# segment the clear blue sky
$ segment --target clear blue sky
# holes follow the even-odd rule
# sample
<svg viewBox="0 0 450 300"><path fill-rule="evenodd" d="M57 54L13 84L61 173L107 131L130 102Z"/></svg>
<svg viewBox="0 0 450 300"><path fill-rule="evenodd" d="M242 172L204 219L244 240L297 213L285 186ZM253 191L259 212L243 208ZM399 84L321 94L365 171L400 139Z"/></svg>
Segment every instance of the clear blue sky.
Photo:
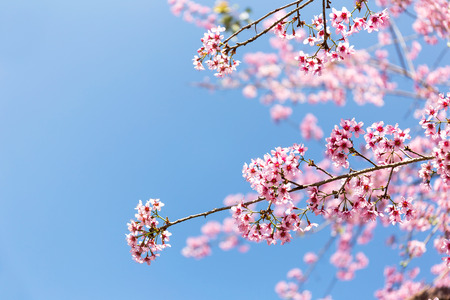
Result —
<svg viewBox="0 0 450 300"><path fill-rule="evenodd" d="M213 256L200 261L183 258L180 253L188 235L198 235L204 220L197 220L172 228L172 248L165 251L150 267L136 264L131 260L125 240L126 224L133 215L138 199L159 198L166 204L162 213L174 219L220 206L227 194L251 191L241 176L242 164L278 146L288 146L301 140L298 132L285 124L276 126L270 121L268 108L233 91L213 93L193 87L190 83L201 80L206 74L193 71L191 59L200 45L201 30L172 16L165 1L3 1L0 5L0 228L2 242L0 249L0 299L275 299L274 286L293 267L303 268L302 259L304 253L318 248L326 242L325 235L309 239L298 239L286 246L251 245L251 251L245 254L215 250ZM379 119L394 121L394 111L404 104L390 103L388 115L383 109L364 107L337 108L333 106L305 107L296 111L293 119L299 122L308 111L316 113L327 134L333 124L344 118L358 116L368 124ZM382 256L370 262L372 268L356 272L356 281L338 284L334 290L337 299L355 299L355 287L370 279L372 290L358 289L356 293L363 299L371 299L374 289L382 286L384 263L396 263L396 252L382 252ZM314 298L323 296L319 291L332 279L334 270L324 261L311 279ZM386 250L377 249L384 239L383 234L364 249L369 254ZM207 219L221 219L229 214L225 212ZM320 148L313 145L312 149L320 156Z"/></svg>

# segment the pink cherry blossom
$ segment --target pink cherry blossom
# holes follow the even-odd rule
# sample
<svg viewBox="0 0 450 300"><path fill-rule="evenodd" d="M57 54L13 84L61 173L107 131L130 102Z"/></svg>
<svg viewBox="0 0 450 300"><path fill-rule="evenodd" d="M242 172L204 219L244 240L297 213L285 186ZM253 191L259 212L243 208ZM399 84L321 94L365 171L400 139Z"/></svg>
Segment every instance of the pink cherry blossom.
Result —
<svg viewBox="0 0 450 300"><path fill-rule="evenodd" d="M284 120L288 118L292 113L292 108L288 107L285 107L279 104L277 104L271 108L270 113L272 118L275 122L279 122L280 120Z"/></svg>

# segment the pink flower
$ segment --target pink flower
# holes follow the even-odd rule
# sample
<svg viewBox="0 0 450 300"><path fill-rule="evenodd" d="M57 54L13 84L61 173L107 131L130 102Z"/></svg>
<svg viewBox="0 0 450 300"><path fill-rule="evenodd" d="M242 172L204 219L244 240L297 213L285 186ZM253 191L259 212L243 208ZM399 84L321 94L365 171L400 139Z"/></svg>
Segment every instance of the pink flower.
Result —
<svg viewBox="0 0 450 300"><path fill-rule="evenodd" d="M285 107L279 104L277 104L271 108L270 113L272 118L275 122L279 122L281 120L287 119L292 113L292 108L288 107Z"/></svg>
<svg viewBox="0 0 450 300"><path fill-rule="evenodd" d="M397 223L402 223L401 216L401 214L399 210L398 210L393 206L389 206L385 211L389 213L389 220L392 225L394 225Z"/></svg>
<svg viewBox="0 0 450 300"><path fill-rule="evenodd" d="M381 45L387 45L391 43L392 41L390 33L382 31L384 32L378 32L378 40Z"/></svg>
<svg viewBox="0 0 450 300"><path fill-rule="evenodd" d="M413 41L412 44L410 51L407 53L407 57L411 60L412 60L416 59L418 55L422 49L422 48L421 44L416 41Z"/></svg>
<svg viewBox="0 0 450 300"><path fill-rule="evenodd" d="M203 225L201 229L202 233L210 238L215 238L221 231L221 225L219 222L215 221L210 221Z"/></svg>
<svg viewBox="0 0 450 300"><path fill-rule="evenodd" d="M408 242L408 250L409 254L413 257L419 257L423 255L426 251L426 248L425 243L415 240L413 240Z"/></svg>
<svg viewBox="0 0 450 300"><path fill-rule="evenodd" d="M305 263L310 264L314 263L316 262L318 258L316 254L312 252L308 252L304 255L303 259Z"/></svg>
<svg viewBox="0 0 450 300"><path fill-rule="evenodd" d="M244 96L248 98L255 98L257 95L257 88L253 85L246 85L242 91Z"/></svg>
<svg viewBox="0 0 450 300"><path fill-rule="evenodd" d="M205 236L201 236L196 238L194 237L189 237L186 241L187 246L182 249L182 255L186 257L192 257L198 259L211 255L211 249L210 247L208 238Z"/></svg>
<svg viewBox="0 0 450 300"><path fill-rule="evenodd" d="M310 36L306 38L303 42L303 44L309 44L310 46L314 46L317 41L318 43L318 39L317 38L310 35Z"/></svg>
<svg viewBox="0 0 450 300"><path fill-rule="evenodd" d="M308 139L312 139L319 140L323 137L323 133L322 129L318 126L317 125L317 118L312 114L308 113L302 121L300 125L300 130L302 137L308 140Z"/></svg>
<svg viewBox="0 0 450 300"><path fill-rule="evenodd" d="M445 253L450 255L450 240L448 239L444 239L442 243L442 245L441 250Z"/></svg>
<svg viewBox="0 0 450 300"><path fill-rule="evenodd" d="M291 269L287 274L287 278L293 278L300 282L304 280L304 277L302 271L298 268L293 268L295 269Z"/></svg>

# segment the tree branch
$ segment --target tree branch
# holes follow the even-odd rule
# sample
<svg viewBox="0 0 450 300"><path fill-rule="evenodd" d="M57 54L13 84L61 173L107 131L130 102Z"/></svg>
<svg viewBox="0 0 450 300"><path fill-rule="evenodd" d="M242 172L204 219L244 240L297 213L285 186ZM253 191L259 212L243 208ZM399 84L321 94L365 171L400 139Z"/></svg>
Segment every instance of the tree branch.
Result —
<svg viewBox="0 0 450 300"><path fill-rule="evenodd" d="M401 166L409 164L433 159L433 156L425 156L421 157L394 163L385 165L380 165L375 167L369 168L354 172L337 176L334 176L328 179L309 184L304 185L300 185L290 190L289 192L293 192L305 189L309 188L307 187L319 186L342 179L354 177L363 174L383 169L391 168L395 168ZM188 216L177 220L173 222L168 222L161 228L166 229L176 224L192 219L200 217L205 217L211 214L222 211L230 209L236 205L231 205L223 207L212 209L212 210L205 212ZM266 199L264 197L260 197L256 199L242 204L246 206L260 202Z"/></svg>
<svg viewBox="0 0 450 300"><path fill-rule="evenodd" d="M290 6L297 5L303 1L304 0L298 0L284 6L278 8L268 13L262 17L255 21L247 25L242 27L237 31L229 37L222 42L225 44L234 37L236 36L243 31L250 28L255 25L255 26L260 22L271 15Z"/></svg>
<svg viewBox="0 0 450 300"><path fill-rule="evenodd" d="M268 32L280 22L296 12L305 7L309 4L313 2L315 0L308 0L308 1L291 11L283 17L267 28L258 34L251 38L241 43L236 43L236 45L232 47L226 48L227 51L231 51L232 53L238 48L252 42ZM224 41L225 44L229 39L229 38Z"/></svg>
<svg viewBox="0 0 450 300"><path fill-rule="evenodd" d="M414 67L411 60L409 59L407 54L408 52L404 38L393 19L391 18L389 21L389 27L391 31L395 36L399 43L395 43L398 54L403 65L405 60L408 67L408 71L412 74L416 73L415 72ZM401 52L399 48L399 44L402 50Z"/></svg>
<svg viewBox="0 0 450 300"><path fill-rule="evenodd" d="M397 167L421 161L430 160L434 158L433 156L423 156L425 157L416 158L402 161L385 165L380 165L376 167L373 167L354 172L337 176L324 180L318 182L305 185L295 188L290 191L291 192L303 189L314 186L320 186L337 180L344 179L351 177L353 177L378 170Z"/></svg>
<svg viewBox="0 0 450 300"><path fill-rule="evenodd" d="M379 64L381 63L377 59L369 58L368 62L375 66L376 67L380 67L380 65L382 65L386 67L386 69L395 73L403 75L411 79L420 84L424 87L435 93L439 93L439 91L435 89L435 88L424 81L419 79L419 80L411 73L407 70L403 68L393 64L387 63Z"/></svg>

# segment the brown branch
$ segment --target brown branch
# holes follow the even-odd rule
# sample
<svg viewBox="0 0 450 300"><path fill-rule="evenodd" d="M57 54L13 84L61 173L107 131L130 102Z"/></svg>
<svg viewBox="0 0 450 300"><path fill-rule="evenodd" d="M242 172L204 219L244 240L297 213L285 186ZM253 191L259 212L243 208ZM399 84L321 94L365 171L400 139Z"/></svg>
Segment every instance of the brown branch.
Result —
<svg viewBox="0 0 450 300"><path fill-rule="evenodd" d="M288 191L291 192L302 190L308 188L308 187L319 186L342 179L350 178L353 177L378 170L397 167L405 165L422 161L429 160L433 159L433 156L426 156L412 159L385 165L380 165L376 167L369 168L354 172L337 176L334 176L331 178L314 183L298 186ZM161 229L166 229L174 225L191 219L201 217L201 216L205 217L211 214L222 211L230 209L236 205L225 206L227 207L216 208L206 212L201 213L188 216L177 220L173 222L167 222ZM244 206L246 206L263 201L266 198L262 197L257 198L257 199L243 203Z"/></svg>
<svg viewBox="0 0 450 300"><path fill-rule="evenodd" d="M388 181L385 187L384 198L386 199L387 197L388 189L392 176L394 169L395 168L392 168L389 175Z"/></svg>
<svg viewBox="0 0 450 300"><path fill-rule="evenodd" d="M375 167L377 167L377 165L368 158L363 155L354 148L352 146L350 149L350 153L356 154L358 156L364 159L374 166Z"/></svg>
<svg viewBox="0 0 450 300"><path fill-rule="evenodd" d="M380 165L376 167L373 167L354 172L337 176L324 180L318 182L305 185L292 189L290 192L296 191L308 188L308 187L319 186L338 180L356 176L382 169L393 168L417 162L433 159L433 156L423 156L425 157L415 158L410 160L406 160L398 162L385 165Z"/></svg>
<svg viewBox="0 0 450 300"><path fill-rule="evenodd" d="M260 37L268 32L280 22L308 5L314 1L315 0L308 0L307 2L296 8L274 23L263 31L251 38L241 43L236 43L236 45L232 47L226 47L226 51L231 51L231 53L235 53L233 52L238 48L254 41ZM223 42L225 43L230 39L228 39Z"/></svg>
<svg viewBox="0 0 450 300"><path fill-rule="evenodd" d="M316 165L314 161L313 160L309 160L309 161L304 160L307 164L308 162L308 166L314 167L318 170L321 171L326 174L332 178L334 177L334 176L330 174L330 173Z"/></svg>
<svg viewBox="0 0 450 300"><path fill-rule="evenodd" d="M269 16L277 12L290 6L297 5L303 1L304 0L298 0L291 3L278 8L268 13L262 17L255 21L247 25L242 27L237 31L225 40L222 42L225 44L234 37L238 35L241 32L247 29L251 29L250 28L255 25L255 30L257 24Z"/></svg>
<svg viewBox="0 0 450 300"><path fill-rule="evenodd" d="M405 151L408 151L416 155L422 157L426 157L414 151L408 146L406 146L405 149Z"/></svg>
<svg viewBox="0 0 450 300"><path fill-rule="evenodd" d="M230 209L236 205L229 205L229 206L218 208L213 209L209 211L201 213L188 216L177 220L173 222L170 222L163 226L166 229L171 226L188 220L199 217L203 216L205 217L211 214L222 211ZM265 200L265 197L259 197L257 199L243 203L244 206L246 206Z"/></svg>
<svg viewBox="0 0 450 300"><path fill-rule="evenodd" d="M324 30L324 40L322 44L322 45L325 50L329 50L328 44L327 43L328 35L327 31L326 16L326 1L328 0L323 0L322 3L322 15Z"/></svg>

